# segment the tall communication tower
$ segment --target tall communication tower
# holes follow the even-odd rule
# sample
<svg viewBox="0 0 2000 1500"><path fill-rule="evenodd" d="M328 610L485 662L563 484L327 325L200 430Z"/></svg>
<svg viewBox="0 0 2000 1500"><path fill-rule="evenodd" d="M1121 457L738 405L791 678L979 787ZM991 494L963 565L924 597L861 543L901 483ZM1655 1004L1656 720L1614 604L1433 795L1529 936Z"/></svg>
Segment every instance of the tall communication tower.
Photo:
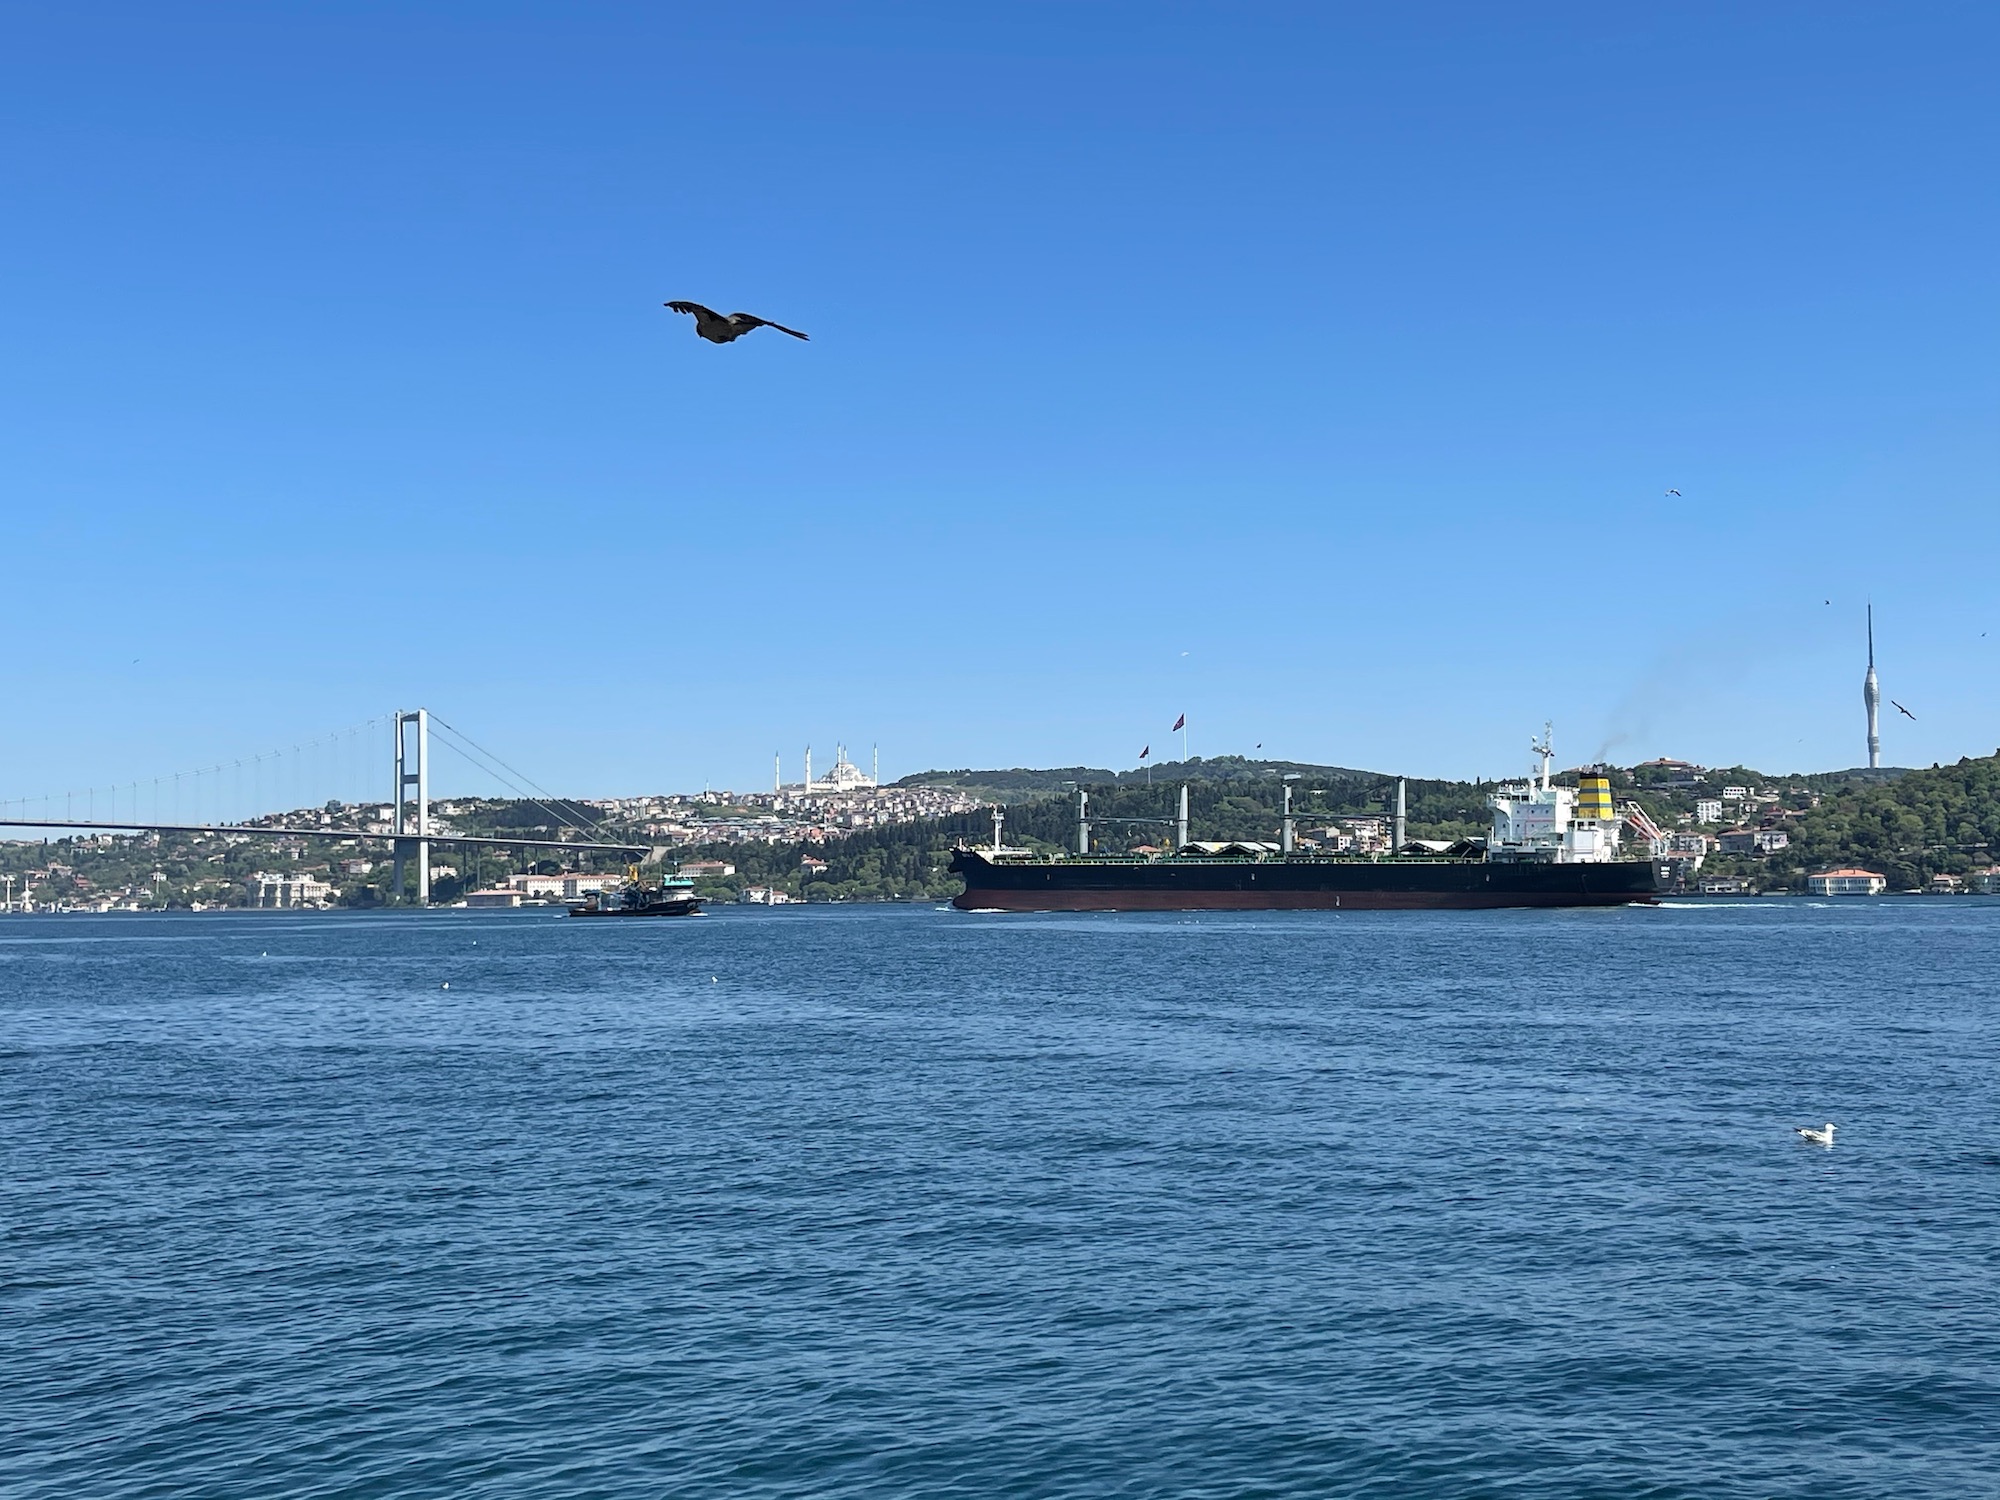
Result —
<svg viewBox="0 0 2000 1500"><path fill-rule="evenodd" d="M1873 654L1872 627L1872 602L1868 605L1867 626L1868 661L1863 691L1867 717L1867 735L1868 765L1872 770L1880 767L1879 709L1880 695Z"/></svg>

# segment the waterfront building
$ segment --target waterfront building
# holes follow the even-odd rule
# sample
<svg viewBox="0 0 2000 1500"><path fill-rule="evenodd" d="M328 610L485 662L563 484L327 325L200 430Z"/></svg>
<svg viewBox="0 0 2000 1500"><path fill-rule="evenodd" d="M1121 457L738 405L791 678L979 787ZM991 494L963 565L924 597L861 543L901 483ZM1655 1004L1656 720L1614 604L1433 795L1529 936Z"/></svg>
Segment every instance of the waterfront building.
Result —
<svg viewBox="0 0 2000 1500"><path fill-rule="evenodd" d="M334 886L309 874L279 874L259 872L247 878L246 885L250 905L262 909L290 909L327 906L334 898Z"/></svg>
<svg viewBox="0 0 2000 1500"><path fill-rule="evenodd" d="M1844 868L1807 875L1807 888L1810 894L1826 896L1858 895L1871 896L1880 894L1886 889L1887 881L1883 875L1862 869Z"/></svg>
<svg viewBox="0 0 2000 1500"><path fill-rule="evenodd" d="M557 897L568 900L578 900L593 892L614 888L622 884L623 876L616 874L583 874L569 872L555 875L515 875L508 877L508 887L527 897Z"/></svg>
<svg viewBox="0 0 2000 1500"><path fill-rule="evenodd" d="M1709 877L1701 880L1699 886L1700 893L1707 895L1747 895L1755 893L1752 882L1742 877Z"/></svg>
<svg viewBox="0 0 2000 1500"><path fill-rule="evenodd" d="M466 895L465 902L468 907L479 908L519 908L522 904L522 892L512 889L490 889L470 892Z"/></svg>

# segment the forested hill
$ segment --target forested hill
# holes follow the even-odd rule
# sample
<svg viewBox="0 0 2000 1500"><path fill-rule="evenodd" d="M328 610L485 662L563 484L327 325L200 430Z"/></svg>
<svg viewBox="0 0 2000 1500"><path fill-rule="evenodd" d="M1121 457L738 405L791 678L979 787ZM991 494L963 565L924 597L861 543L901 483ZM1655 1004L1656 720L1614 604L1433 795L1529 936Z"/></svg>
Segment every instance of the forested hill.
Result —
<svg viewBox="0 0 2000 1500"><path fill-rule="evenodd" d="M1396 779L1374 773L1231 758L1163 767L1153 785L1105 772L948 773L970 777L1003 775L1048 776L1088 785L1094 849L1113 850L1171 843L1179 786L1188 784L1192 839L1275 838L1281 814L1283 774L1295 768L1294 809L1302 830L1322 825L1329 817L1386 813L1392 810ZM700 854L735 864L737 876L702 888L720 897L745 884L770 885L813 900L936 899L957 894L961 883L944 869L955 844L987 842L993 832L989 813L980 812L860 831L808 849L794 844L706 846ZM1410 779L1405 792L1409 835L1415 837L1454 838L1486 831L1485 785ZM1072 790L1016 790L1006 796L997 788L982 794L1006 804L1004 836L1008 845L1046 850L1075 847L1076 804ZM808 852L828 863L824 874L803 875L802 858Z"/></svg>
<svg viewBox="0 0 2000 1500"><path fill-rule="evenodd" d="M957 788L992 801L1005 803L1083 787L1143 787L1183 781L1220 782L1274 781L1289 772L1318 781L1380 780L1379 774L1355 769L1272 760L1251 760L1237 755L1155 763L1152 767L1117 772L1101 768L1011 769L928 771L901 778L896 786L929 786Z"/></svg>
<svg viewBox="0 0 2000 1500"><path fill-rule="evenodd" d="M1714 771L1668 790L1624 769L1611 772L1616 797L1637 796L1666 828L1682 826L1698 800L1731 783L1770 788L1779 794L1765 820L1791 833L1791 847L1765 858L1711 856L1709 871L1751 875L1761 887L1802 890L1807 872L1850 865L1878 870L1898 889L1920 888L1937 873L1959 874L1995 863L2000 853L2000 751L1996 756L1903 773L1837 773L1773 778L1743 767ZM1048 849L1074 847L1077 783L1089 788L1094 848L1115 850L1169 842L1179 786L1189 785L1192 838L1273 838L1278 827L1284 774L1296 771L1295 808L1302 830L1327 817L1388 812L1396 779L1378 773L1230 757L1162 765L1150 787L1140 774L1083 769L931 772L903 783L951 784L1006 805L1005 840L1011 845ZM958 883L944 868L955 843L984 843L991 835L990 817L984 812L858 832L808 851L796 845L717 845L702 852L737 864L739 875L711 892L723 896L744 883L769 884L816 899L936 899L956 894ZM1413 780L1406 783L1409 836L1448 839L1487 832L1489 783ZM800 866L806 851L826 860L828 869L807 879Z"/></svg>
<svg viewBox="0 0 2000 1500"><path fill-rule="evenodd" d="M1822 796L1820 803L1790 824L1792 846L1771 859L1767 867L1772 884L1802 883L1805 872L1833 867L1860 866L1886 875L1893 889L1921 888L1935 874L1959 874L1994 864L2000 853L2000 750L1992 757L1966 758L1953 765L1910 771L1887 783L1844 785Z"/></svg>

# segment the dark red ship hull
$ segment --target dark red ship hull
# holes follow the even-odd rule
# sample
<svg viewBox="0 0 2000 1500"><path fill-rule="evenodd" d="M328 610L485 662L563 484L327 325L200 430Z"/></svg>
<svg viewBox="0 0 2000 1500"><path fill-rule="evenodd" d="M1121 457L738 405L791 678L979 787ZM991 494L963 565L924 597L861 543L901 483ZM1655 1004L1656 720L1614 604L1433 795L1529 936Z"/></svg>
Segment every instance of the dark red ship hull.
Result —
<svg viewBox="0 0 2000 1500"><path fill-rule="evenodd" d="M1652 861L1569 864L1472 860L1280 858L1263 860L1171 858L1146 861L1110 858L990 859L979 850L960 850L951 867L966 880L966 889L952 904L964 910L1047 911L1244 910L1418 910L1597 907L1655 903L1659 886Z"/></svg>

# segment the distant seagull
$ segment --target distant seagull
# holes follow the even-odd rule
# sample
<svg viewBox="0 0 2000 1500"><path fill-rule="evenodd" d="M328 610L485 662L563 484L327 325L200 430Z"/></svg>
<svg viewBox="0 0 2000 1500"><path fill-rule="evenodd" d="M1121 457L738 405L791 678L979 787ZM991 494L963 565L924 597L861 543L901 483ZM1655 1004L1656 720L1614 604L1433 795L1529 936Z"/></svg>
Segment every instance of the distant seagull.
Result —
<svg viewBox="0 0 2000 1500"><path fill-rule="evenodd" d="M1834 1144L1835 1125L1829 1121L1822 1130L1802 1127L1797 1130L1798 1135L1813 1144L1830 1147Z"/></svg>
<svg viewBox="0 0 2000 1500"><path fill-rule="evenodd" d="M719 344L726 344L759 327L770 327L799 339L807 340L809 335L744 312L721 315L702 305L688 301L674 300L662 304L675 312L695 316L696 330L701 338Z"/></svg>
<svg viewBox="0 0 2000 1500"><path fill-rule="evenodd" d="M1829 598L1822 601L1826 605L1830 605L1831 602Z"/></svg>
<svg viewBox="0 0 2000 1500"><path fill-rule="evenodd" d="M1917 718L1912 712L1892 698L1892 706L1904 715L1913 721Z"/></svg>
<svg viewBox="0 0 2000 1500"><path fill-rule="evenodd" d="M1677 497L1681 497L1681 492L1676 488L1670 488L1665 491L1665 496Z"/></svg>

